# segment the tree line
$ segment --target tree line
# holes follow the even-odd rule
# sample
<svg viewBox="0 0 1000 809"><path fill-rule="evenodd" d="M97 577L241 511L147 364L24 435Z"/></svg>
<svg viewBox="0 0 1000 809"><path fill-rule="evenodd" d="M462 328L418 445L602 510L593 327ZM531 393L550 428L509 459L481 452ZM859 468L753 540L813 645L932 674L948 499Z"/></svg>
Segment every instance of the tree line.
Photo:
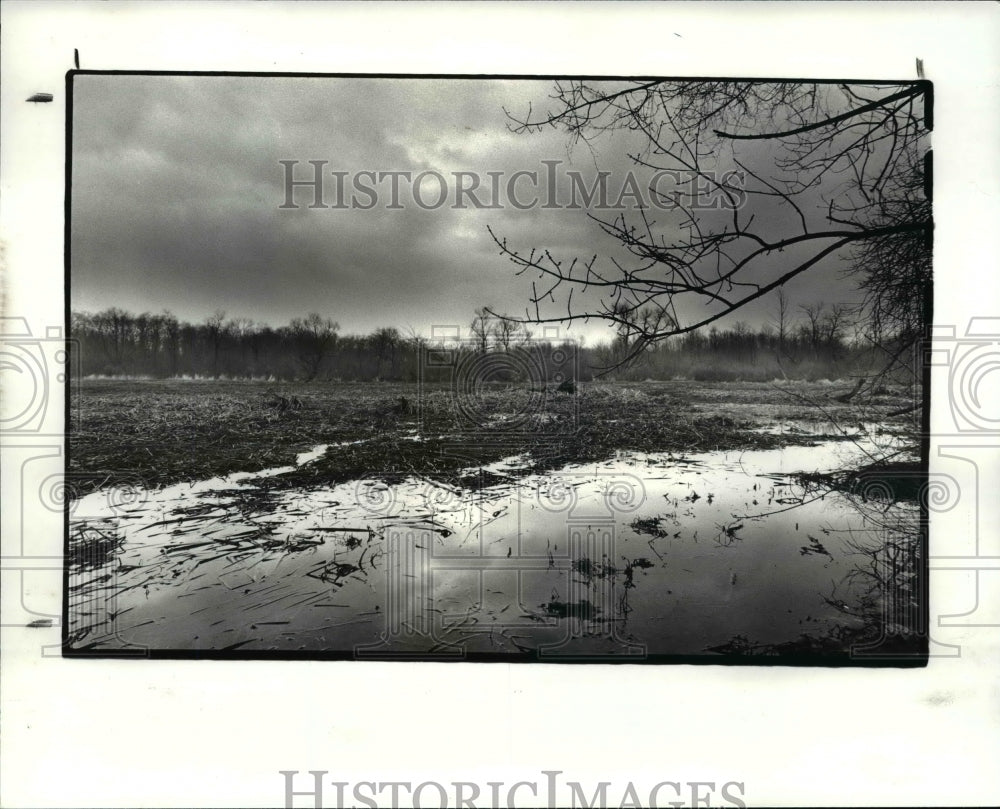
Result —
<svg viewBox="0 0 1000 809"><path fill-rule="evenodd" d="M525 381L573 378L587 382L612 367L611 379L767 380L783 377L796 379L839 378L856 375L879 361L878 349L848 335L851 323L846 306L817 304L800 306L794 314L783 296L772 322L755 329L746 324L696 331L650 346L627 366L618 366L619 359L634 352L632 332L623 328L611 342L589 346L570 341L536 340L529 331L501 318L491 317L485 308L477 310L464 340L456 344L435 344L417 333L404 334L394 327L380 327L365 335L343 335L336 321L315 312L278 328L217 312L200 324L181 321L170 312L134 314L119 308L72 313L71 334L83 376L174 378L190 377L292 380L407 381L448 381L465 368L485 381Z"/></svg>
<svg viewBox="0 0 1000 809"><path fill-rule="evenodd" d="M532 105L522 114L507 112L511 130L525 135L555 128L566 133L568 146L600 140L606 155L621 132L620 153L651 177L677 178L675 185L657 186L674 215L654 217L648 208L602 217L588 213L596 228L618 241L618 249L602 254L553 251L546 243L518 244L491 226L490 232L500 252L530 284L526 312L513 320L523 325L601 320L628 334L631 352L620 357L621 367L645 356L649 348L727 321L740 310L781 293L793 279L829 271L828 256L837 259L856 293L868 343L881 360L853 392L875 392L888 377L919 384L921 374L913 359L932 321L932 155L928 138L933 124L933 96L930 82L873 83L837 82L638 79L629 81L557 80L546 104ZM817 330L827 314L815 313Z"/></svg>
<svg viewBox="0 0 1000 809"><path fill-rule="evenodd" d="M338 322L316 313L291 320L286 326L274 327L243 318L228 318L221 309L201 323L185 323L169 312L135 314L116 307L96 313L72 312L71 336L78 351L82 375L174 377L313 379L337 376L353 379L401 378L407 375L413 341L405 338L396 328L381 328L366 336L340 335Z"/></svg>

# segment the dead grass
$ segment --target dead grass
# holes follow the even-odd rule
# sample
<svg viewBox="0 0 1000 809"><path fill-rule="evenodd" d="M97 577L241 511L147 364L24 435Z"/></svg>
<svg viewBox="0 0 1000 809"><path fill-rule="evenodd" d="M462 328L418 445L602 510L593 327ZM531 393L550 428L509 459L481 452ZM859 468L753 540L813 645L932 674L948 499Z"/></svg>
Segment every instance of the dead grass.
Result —
<svg viewBox="0 0 1000 809"><path fill-rule="evenodd" d="M529 451L533 462L524 472L607 458L619 450L692 452L719 449L766 448L809 439L752 432L765 421L785 418L825 420L831 411L848 414L848 408L832 399L850 388L850 384L795 383L796 399L781 389L789 384L688 382L584 384L575 395L535 391L522 386L489 386L472 394L457 393L444 385L421 389L412 384L372 383L277 384L236 381L140 381L86 380L73 390L69 477L77 495L123 482L153 487L181 481L294 464L296 454L320 444L335 445L318 461L267 481L268 486L312 485L376 476L388 480L414 475L459 482L461 469ZM274 394L298 401L299 407L281 409ZM888 397L885 412L898 405L899 397ZM823 404L820 408L803 403L811 398Z"/></svg>

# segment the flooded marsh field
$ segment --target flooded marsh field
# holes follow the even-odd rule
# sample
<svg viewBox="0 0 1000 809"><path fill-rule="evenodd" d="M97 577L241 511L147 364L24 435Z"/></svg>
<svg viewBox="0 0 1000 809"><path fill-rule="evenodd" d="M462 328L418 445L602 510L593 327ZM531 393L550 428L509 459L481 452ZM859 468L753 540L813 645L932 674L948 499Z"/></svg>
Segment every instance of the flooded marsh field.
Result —
<svg viewBox="0 0 1000 809"><path fill-rule="evenodd" d="M835 401L836 386L799 384L791 397L779 385L685 384L584 385L572 396L547 393L524 407L524 392L513 387L481 390L473 408L455 402L450 392L402 385L330 385L278 391L251 383L93 382L78 389L70 468L78 489L69 507L67 648L75 653L174 653L509 660L790 659L821 663L888 652L914 653L906 619L919 605L920 506L911 495L882 474L860 483L849 471L887 464L911 474L919 466L902 424L878 412L853 413ZM281 408L274 397L300 405ZM886 413L900 404L887 396Z"/></svg>

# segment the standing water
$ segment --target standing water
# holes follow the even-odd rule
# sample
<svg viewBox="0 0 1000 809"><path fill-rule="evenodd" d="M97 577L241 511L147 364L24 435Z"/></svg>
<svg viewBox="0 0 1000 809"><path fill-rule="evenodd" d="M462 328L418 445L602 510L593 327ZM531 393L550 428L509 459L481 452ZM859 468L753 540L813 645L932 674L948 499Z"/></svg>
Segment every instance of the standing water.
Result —
<svg viewBox="0 0 1000 809"><path fill-rule="evenodd" d="M69 634L71 648L96 650L221 650L322 652L353 656L402 654L444 658L473 653L577 657L582 656L704 655L737 640L765 647L857 628L858 549L879 541L879 527L844 494L805 485L796 473L833 471L865 459L860 444L828 441L777 450L672 455L623 452L599 464L573 464L544 473L524 474L527 455L483 467L493 485L469 490L414 477L392 485L371 479L318 488L279 489L264 484L292 467L130 492L95 492L70 507ZM323 455L326 445L298 457L301 466ZM915 527L917 510L898 507Z"/></svg>

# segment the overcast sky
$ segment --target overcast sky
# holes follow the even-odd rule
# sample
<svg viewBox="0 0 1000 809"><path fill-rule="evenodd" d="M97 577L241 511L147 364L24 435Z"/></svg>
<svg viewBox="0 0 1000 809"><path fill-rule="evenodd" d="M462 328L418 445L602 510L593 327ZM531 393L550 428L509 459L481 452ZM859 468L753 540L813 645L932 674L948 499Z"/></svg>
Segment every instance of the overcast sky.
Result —
<svg viewBox="0 0 1000 809"><path fill-rule="evenodd" d="M467 325L476 306L523 314L532 278L519 277L488 236L487 224L518 248L544 247L561 257L614 254L616 246L581 210L513 209L506 198L506 183L517 170L540 172L539 195L546 197L544 160L560 160L561 193L566 195L565 170L576 170L591 180L596 167L613 172L608 187L616 194L629 168L630 135L622 133L570 150L567 134L554 130L528 135L510 133L504 112L546 108L552 82L306 78L83 76L74 79L71 289L73 309L95 311L115 305L136 312L169 310L182 319L198 323L217 310L277 326L314 310L339 322L343 333L366 333L382 325L429 334L432 325ZM333 171L347 172L345 200L352 202L351 178L359 172L436 171L447 179L447 202L436 208L440 185L431 177L420 185L427 211L414 203L408 182L400 179L399 209L390 209L390 181L378 183L379 202L370 210L306 207L314 200L310 188L295 191L296 210L284 209L286 168L281 160L294 160L297 180L313 176L308 160L325 160L324 203L337 202ZM455 171L491 172L501 172L502 209L455 209ZM828 265L796 282L792 301L845 300L851 296L835 268ZM607 327L595 324L570 331L592 342L606 337ZM756 325L766 320L768 304L738 315ZM532 197L529 182L520 182L521 199ZM488 205L491 193L485 186L475 193ZM671 213L658 212L659 222L669 229ZM371 196L352 195L366 205Z"/></svg>

